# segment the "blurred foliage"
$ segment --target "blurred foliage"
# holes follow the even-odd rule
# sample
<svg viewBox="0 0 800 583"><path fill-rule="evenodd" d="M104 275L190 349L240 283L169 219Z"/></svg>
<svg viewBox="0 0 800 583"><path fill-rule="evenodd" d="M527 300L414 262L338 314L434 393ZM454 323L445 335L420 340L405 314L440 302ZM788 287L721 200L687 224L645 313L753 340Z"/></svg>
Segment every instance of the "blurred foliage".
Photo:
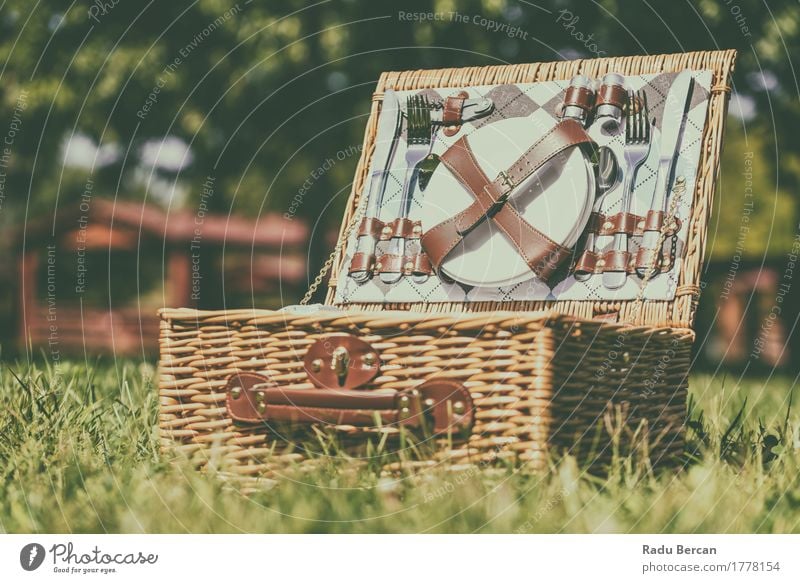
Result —
<svg viewBox="0 0 800 583"><path fill-rule="evenodd" d="M740 212L737 174L742 151L755 151L758 157L758 226L749 254L780 253L797 218L790 194L800 186L800 104L791 56L798 54L798 4L757 0L706 0L648 3L607 0L592 3L564 0L533 3L510 0L408 0L399 5L354 0L253 2L224 0L129 2L74 2L8 0L0 10L0 135L5 135L21 93L25 102L21 130L13 142L0 223L7 224L38 214L51 215L61 205L80 196L90 175L96 195L157 200L155 186L177 184L185 194L170 203L195 208L200 185L209 174L217 178L213 210L255 214L268 209L284 212L302 184L311 182L297 211L316 226L311 261L321 261L330 241L322 237L338 224L356 164L374 85L381 71L581 58L599 50L605 55L646 54L733 47L740 50L733 91L755 110L747 123L732 117L724 177L715 228L721 235L737 228ZM144 143L174 135L190 145L190 163L177 172L149 166L140 159ZM64 138L76 132L89 137L102 151L119 151L116 161L84 169L62 165ZM520 27L517 37L487 28L483 20ZM716 258L731 253L729 237L722 236L713 247ZM440 21L413 22L402 15L438 12ZM315 172L328 158L335 161L330 171ZM779 236L761 236L769 229L780 230Z"/></svg>

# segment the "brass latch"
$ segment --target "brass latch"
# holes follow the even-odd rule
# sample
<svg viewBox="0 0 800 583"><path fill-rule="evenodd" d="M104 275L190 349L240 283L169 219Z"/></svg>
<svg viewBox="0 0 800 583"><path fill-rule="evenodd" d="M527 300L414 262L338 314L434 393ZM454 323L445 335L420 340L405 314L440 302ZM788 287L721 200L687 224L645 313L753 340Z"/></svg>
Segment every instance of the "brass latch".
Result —
<svg viewBox="0 0 800 583"><path fill-rule="evenodd" d="M344 385L347 376L350 363L350 356L348 350L343 346L338 346L333 352L330 366L336 375L340 385Z"/></svg>
<svg viewBox="0 0 800 583"><path fill-rule="evenodd" d="M360 387L372 380L378 374L380 367L380 357L370 344L355 336L347 334L332 334L318 338L316 342L310 346L304 360L304 367L310 381L316 386L322 388L351 389Z"/></svg>

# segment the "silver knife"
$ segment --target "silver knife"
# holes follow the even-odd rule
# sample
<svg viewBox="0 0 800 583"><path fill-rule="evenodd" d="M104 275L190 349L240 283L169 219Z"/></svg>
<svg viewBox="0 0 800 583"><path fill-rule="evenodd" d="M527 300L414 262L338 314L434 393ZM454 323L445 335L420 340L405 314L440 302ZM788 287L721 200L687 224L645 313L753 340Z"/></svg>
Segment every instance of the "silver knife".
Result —
<svg viewBox="0 0 800 583"><path fill-rule="evenodd" d="M671 84L664 106L661 123L661 131L659 145L659 164L656 183L649 209L665 212L669 193L675 180L675 170L691 104L694 84L694 79L691 71L687 69L678 74ZM642 247L648 249L654 249L658 244L660 237L660 231L656 230L644 231L642 242ZM637 273L640 277L644 277L646 269L637 268Z"/></svg>
<svg viewBox="0 0 800 583"><path fill-rule="evenodd" d="M380 139L376 143L373 155L373 162L367 197L367 207L365 213L365 218L378 218L393 158L395 154L402 125L403 114L396 92L391 89L385 89L376 136ZM377 241L372 235L366 234L358 237L356 251L367 254L374 254ZM360 283L366 281L372 276L372 271L364 271L350 272L350 277Z"/></svg>

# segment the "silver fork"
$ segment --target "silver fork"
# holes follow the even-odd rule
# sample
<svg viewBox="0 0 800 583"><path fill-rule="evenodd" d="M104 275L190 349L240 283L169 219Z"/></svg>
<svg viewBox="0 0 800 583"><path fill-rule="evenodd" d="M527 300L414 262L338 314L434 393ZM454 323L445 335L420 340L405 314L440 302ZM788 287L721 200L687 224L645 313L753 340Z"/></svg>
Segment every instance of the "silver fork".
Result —
<svg viewBox="0 0 800 583"><path fill-rule="evenodd" d="M623 183L623 195L621 207L621 213L629 213L631 209L636 176L639 169L648 156L651 142L651 124L649 119L646 92L639 90L635 97L632 91L628 91L628 108L626 116L625 139L625 145L623 152L625 163L625 169ZM602 279L604 287L611 289L618 289L626 283L627 271L608 271L604 270ZM615 233L611 250L623 252L628 249L628 235L624 233Z"/></svg>
<svg viewBox="0 0 800 583"><path fill-rule="evenodd" d="M399 218L408 218L418 174L418 166L429 152L432 137L431 108L427 98L420 96L412 96L407 99L407 146L405 159L406 165L406 173L401 197ZM392 237L386 248L386 253L402 257L405 252L406 240L402 237ZM380 276L381 281L388 284L396 283L402 276L402 266L400 271L381 271Z"/></svg>

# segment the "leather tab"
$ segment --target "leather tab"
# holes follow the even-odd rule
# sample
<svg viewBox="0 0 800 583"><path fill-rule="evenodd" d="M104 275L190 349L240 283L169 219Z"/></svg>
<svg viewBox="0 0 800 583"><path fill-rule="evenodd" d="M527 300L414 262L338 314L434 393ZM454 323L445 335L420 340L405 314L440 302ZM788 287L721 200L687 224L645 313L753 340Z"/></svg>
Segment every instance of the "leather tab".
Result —
<svg viewBox="0 0 800 583"><path fill-rule="evenodd" d="M567 88L563 104L565 106L576 106L589 111L594 105L594 92L585 87L571 86Z"/></svg>
<svg viewBox="0 0 800 583"><path fill-rule="evenodd" d="M413 221L407 218L399 217L392 222L390 227L392 232L389 238L394 237L400 237L409 240L421 238L420 237L422 233L421 221Z"/></svg>
<svg viewBox="0 0 800 583"><path fill-rule="evenodd" d="M644 231L660 231L663 225L664 217L664 212L656 210L650 210L647 214L645 221Z"/></svg>
<svg viewBox="0 0 800 583"><path fill-rule="evenodd" d="M432 427L428 427L435 434L441 434L456 430L470 430L474 422L475 408L469 391L460 382L450 379L433 379L425 382L415 388L399 393L397 398L398 408L398 420L401 425L413 427L423 427L432 421Z"/></svg>
<svg viewBox="0 0 800 583"><path fill-rule="evenodd" d="M630 253L627 251L622 251L610 250L603 254L603 259L602 272L629 272Z"/></svg>
<svg viewBox="0 0 800 583"><path fill-rule="evenodd" d="M593 274L598 273L597 268L597 264L599 257L597 253L586 249L580 256L573 269L573 272L579 274Z"/></svg>
<svg viewBox="0 0 800 583"><path fill-rule="evenodd" d="M376 261L374 267L374 271L376 274L381 273L398 273L402 272L403 267L406 261L404 256L392 254L382 254Z"/></svg>
<svg viewBox="0 0 800 583"><path fill-rule="evenodd" d="M237 421L250 422L259 422L266 406L264 403L263 396L259 394L263 388L277 386L274 382L264 375L253 373L238 373L230 377L226 389L226 408L231 418Z"/></svg>
<svg viewBox="0 0 800 583"><path fill-rule="evenodd" d="M433 273L433 269L429 259L425 253L419 253L412 256L410 259L413 266L411 273L418 276L425 275L430 275Z"/></svg>
<svg viewBox="0 0 800 583"><path fill-rule="evenodd" d="M376 377L379 371L380 357L371 345L359 338L348 334L331 334L319 338L308 350L304 358L303 366L308 378L315 386L325 388L353 389L364 385Z"/></svg>
<svg viewBox="0 0 800 583"><path fill-rule="evenodd" d="M618 85L602 85L597 92L596 101L596 106L608 104L613 105L621 109L624 108L627 102L627 93L624 88Z"/></svg>
<svg viewBox="0 0 800 583"><path fill-rule="evenodd" d="M348 272L350 274L357 272L372 271L375 263L375 255L361 252L357 252L352 256Z"/></svg>
<svg viewBox="0 0 800 583"><path fill-rule="evenodd" d="M370 235L374 239L378 239L382 238L383 232L386 227L385 223L376 217L364 217L359 225L358 236Z"/></svg>
<svg viewBox="0 0 800 583"><path fill-rule="evenodd" d="M454 96L450 96L445 99L442 116L442 120L444 127L443 132L446 136L451 137L455 135L460 131L463 112L463 107L465 100L469 98L469 94L465 91L461 91Z"/></svg>
<svg viewBox="0 0 800 583"><path fill-rule="evenodd" d="M610 217L607 217L603 225L604 228L610 222L612 230L607 234L616 234L623 233L629 235L629 236L633 234L642 218L640 216L630 213L618 213Z"/></svg>

